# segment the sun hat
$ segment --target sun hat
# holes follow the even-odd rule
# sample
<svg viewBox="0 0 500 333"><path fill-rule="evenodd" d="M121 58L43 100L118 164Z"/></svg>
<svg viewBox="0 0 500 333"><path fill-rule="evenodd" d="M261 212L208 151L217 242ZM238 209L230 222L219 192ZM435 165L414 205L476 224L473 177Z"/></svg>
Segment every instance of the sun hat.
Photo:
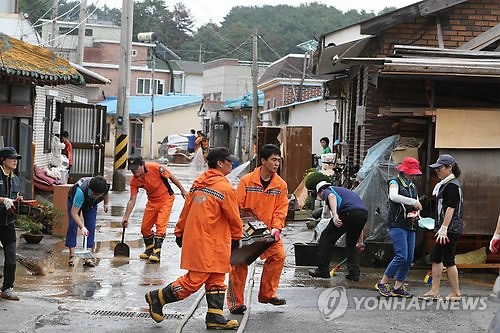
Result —
<svg viewBox="0 0 500 333"><path fill-rule="evenodd" d="M316 193L318 193L323 189L327 187L331 186L331 184L325 181L321 181L317 183L316 188Z"/></svg>
<svg viewBox="0 0 500 333"><path fill-rule="evenodd" d="M398 164L397 170L406 174L411 175L421 175L422 173L420 169L420 164L418 160L414 158L410 157L405 157L403 161L399 166Z"/></svg>

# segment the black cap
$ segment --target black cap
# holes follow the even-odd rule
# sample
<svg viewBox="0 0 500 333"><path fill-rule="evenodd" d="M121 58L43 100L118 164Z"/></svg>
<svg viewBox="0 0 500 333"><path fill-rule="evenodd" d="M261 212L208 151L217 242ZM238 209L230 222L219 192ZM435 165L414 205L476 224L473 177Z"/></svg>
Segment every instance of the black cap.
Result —
<svg viewBox="0 0 500 333"><path fill-rule="evenodd" d="M234 162L238 161L238 158L232 155L231 154L227 148L223 147L218 147L210 150L207 156L207 162L223 160L230 160L228 161Z"/></svg>
<svg viewBox="0 0 500 333"><path fill-rule="evenodd" d="M22 156L18 154L15 148L11 147L5 147L1 149L0 150L0 157L2 158L15 159L19 160L23 157Z"/></svg>
<svg viewBox="0 0 500 333"><path fill-rule="evenodd" d="M429 167L434 169L443 166L452 166L452 167L456 165L456 161L454 157L452 155L446 154L441 154L436 162L436 163L429 165Z"/></svg>
<svg viewBox="0 0 500 333"><path fill-rule="evenodd" d="M144 164L144 161L142 157L140 156L132 156L128 158L128 170L134 170L138 168L140 166Z"/></svg>

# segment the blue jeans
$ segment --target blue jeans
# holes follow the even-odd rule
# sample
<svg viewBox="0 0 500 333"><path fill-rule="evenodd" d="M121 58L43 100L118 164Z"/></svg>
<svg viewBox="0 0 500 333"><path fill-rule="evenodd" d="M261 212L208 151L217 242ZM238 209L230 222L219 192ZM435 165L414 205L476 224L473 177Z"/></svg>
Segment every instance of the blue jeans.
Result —
<svg viewBox="0 0 500 333"><path fill-rule="evenodd" d="M394 257L386 269L385 275L391 278L394 278L398 281L404 282L407 277L414 258L416 231L412 231L404 228L393 227L388 229L392 243L395 255Z"/></svg>
<svg viewBox="0 0 500 333"><path fill-rule="evenodd" d="M85 227L88 229L89 233L87 240L87 248L94 248L94 242L96 225L97 205L93 205L95 206L88 210L82 210L84 222ZM72 201L68 200L67 204L68 220L68 227L66 237L65 245L70 248L76 247L77 237L79 227L74 221L71 214L71 211L73 203Z"/></svg>

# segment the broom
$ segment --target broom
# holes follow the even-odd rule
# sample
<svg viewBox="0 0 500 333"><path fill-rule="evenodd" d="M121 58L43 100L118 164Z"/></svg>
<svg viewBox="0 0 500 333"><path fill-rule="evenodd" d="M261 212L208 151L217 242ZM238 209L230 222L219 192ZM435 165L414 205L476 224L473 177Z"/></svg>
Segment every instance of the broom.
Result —
<svg viewBox="0 0 500 333"><path fill-rule="evenodd" d="M87 236L84 236L83 247L81 250L77 251L75 251L75 256L84 259L94 259L94 257L92 253L87 248Z"/></svg>

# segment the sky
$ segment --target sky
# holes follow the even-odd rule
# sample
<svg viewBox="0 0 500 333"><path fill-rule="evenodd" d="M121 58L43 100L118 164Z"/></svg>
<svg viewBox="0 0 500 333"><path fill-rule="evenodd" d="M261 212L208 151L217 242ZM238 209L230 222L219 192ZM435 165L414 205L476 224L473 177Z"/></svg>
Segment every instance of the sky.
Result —
<svg viewBox="0 0 500 333"><path fill-rule="evenodd" d="M173 9L173 4L180 2L184 3L191 13L195 20L195 28L210 22L219 24L234 6L258 6L269 5L273 6L283 4L294 6L298 6L305 3L315 2L335 7L343 12L353 9L378 12L386 7L393 7L400 8L418 2L418 0L324 0L310 1L302 0L166 0L165 2L169 10ZM115 8L121 8L123 0L88 0L88 4L94 4L100 8L105 3L108 7Z"/></svg>

